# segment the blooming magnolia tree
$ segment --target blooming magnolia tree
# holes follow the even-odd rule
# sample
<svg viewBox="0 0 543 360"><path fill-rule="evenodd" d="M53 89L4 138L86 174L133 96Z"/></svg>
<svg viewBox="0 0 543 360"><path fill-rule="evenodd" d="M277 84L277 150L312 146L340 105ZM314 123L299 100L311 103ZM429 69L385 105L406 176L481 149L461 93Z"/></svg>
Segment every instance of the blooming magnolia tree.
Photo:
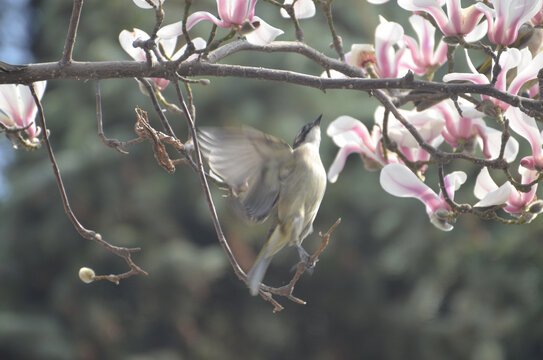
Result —
<svg viewBox="0 0 543 360"><path fill-rule="evenodd" d="M217 12L199 11L200 1L185 0L181 19L171 24L162 23L169 4L159 0L133 0L134 5L147 10L157 20L150 34L137 28L122 30L119 35L119 44L135 61L77 62L71 59L84 0L75 0L63 52L58 62L22 65L0 64L0 127L16 148L36 149L42 146L46 149L54 171L66 213L81 236L97 242L126 261L130 269L125 274L97 276L91 268L81 268L80 276L84 283L104 279L117 283L122 279L146 272L132 261L131 253L140 249L113 246L97 232L85 228L73 213L48 136L54 129L48 128L41 101L48 81L59 79L94 79L96 87L98 134L105 145L120 151L134 143L150 141L157 162L170 174L181 164L199 175L219 241L239 279L247 283L247 276L235 259L223 234L208 186L208 181L218 181L204 169L196 135L192 86L213 85L209 78L224 77L288 83L325 90L358 91L373 96L379 104L370 128L350 114L339 116L329 124L326 132L340 149L328 172L330 183L337 180L350 154L358 152L367 170L380 171L380 185L386 192L399 197L413 197L423 202L431 224L444 231L450 231L459 215L468 214L508 224L529 224L543 209L543 203L537 199L537 188L543 169L542 137L537 124L543 117L543 104L539 99L543 81L543 0L498 0L476 1L463 9L460 0L397 0L397 6L409 19L411 28L405 29L399 24L381 17L372 44L344 44L334 25L334 0L262 0L258 7L274 7L293 25L279 29L257 16L257 0L216 0ZM136 108L136 139L125 142L107 138L102 129L100 79L135 78L144 95L152 100L154 117L159 118L160 130L153 128L145 111ZM221 64L222 59L247 51L294 53L306 57L322 67L322 74L299 73L291 70ZM295 284L309 265L314 266L338 221L322 238L322 246L306 262L301 262L288 286L276 288L261 284L260 295L273 304L276 311L283 309L273 296L284 296L293 301L304 303L292 295ZM329 57L304 42L304 21L312 21L317 11L321 11L327 20L335 57ZM190 139L178 139L168 121L166 114L185 117ZM471 186L464 171L447 171L454 162L454 167L477 166L479 173ZM207 39L192 36L191 29L206 20L212 23ZM470 72L458 73L454 61L456 51L465 59ZM459 191L473 194L471 203L456 203L453 196ZM477 67L470 60L479 51L489 60ZM432 168L438 173L436 184L425 181L425 173ZM175 99L167 99L162 92L168 85L175 88ZM296 41L281 41L280 36L292 29ZM530 152L518 153L523 140L530 145ZM377 6L386 0L367 0ZM344 53L344 45L349 45L350 51Z"/></svg>

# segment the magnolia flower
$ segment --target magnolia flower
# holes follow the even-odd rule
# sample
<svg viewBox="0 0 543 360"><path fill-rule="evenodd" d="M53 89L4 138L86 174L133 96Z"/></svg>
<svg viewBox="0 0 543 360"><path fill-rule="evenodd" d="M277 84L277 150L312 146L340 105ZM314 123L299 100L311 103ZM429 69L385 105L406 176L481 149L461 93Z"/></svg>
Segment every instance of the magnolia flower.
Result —
<svg viewBox="0 0 543 360"><path fill-rule="evenodd" d="M351 47L351 51L345 54L345 60L349 65L360 68L365 70L366 64L376 64L376 59L375 50L372 44L353 44Z"/></svg>
<svg viewBox="0 0 543 360"><path fill-rule="evenodd" d="M434 52L435 38L434 40L435 31L435 27L428 21L421 16L417 15L412 15L409 20L418 37L418 42L413 38L407 35L404 35L404 39L410 51L409 53L411 58L405 61L412 63L408 65L412 71L419 75L423 75L430 70L434 70L446 62L447 58L447 45L442 39Z"/></svg>
<svg viewBox="0 0 543 360"><path fill-rule="evenodd" d="M316 9L313 0L297 0L293 7L294 9L294 13L297 19L303 19L312 17L315 15ZM283 9L280 10L281 14L285 19L290 17L287 12ZM291 5L295 0L285 0L283 5Z"/></svg>
<svg viewBox="0 0 543 360"><path fill-rule="evenodd" d="M122 48L136 61L146 61L147 57L145 52L142 48L133 46L134 41L138 39L144 41L149 39L150 37L147 33L140 29L134 28L133 31L123 30L119 35L119 41ZM174 60L180 58L185 53L186 45L174 53L177 40L176 38L165 39L159 38L157 40L158 44L164 51L164 53L169 59ZM161 92L169 83L169 80L161 78L150 78L157 86ZM194 38L192 41L196 49L204 49L207 43L201 38ZM157 61L155 54L151 52L152 61ZM190 60L196 57L196 55L192 55L186 60Z"/></svg>
<svg viewBox="0 0 543 360"><path fill-rule="evenodd" d="M402 59L406 53L405 43L403 43L404 31L402 26L397 23L387 21L384 17L380 16L381 23L377 27L375 33L375 47L371 44L352 44L351 51L345 54L345 60L349 65L360 68L365 72L367 72L366 66L373 63L376 74L381 78L405 76L409 68ZM327 72L323 72L321 76L324 77L341 78L345 78L345 75L334 70Z"/></svg>
<svg viewBox="0 0 543 360"><path fill-rule="evenodd" d="M383 189L392 195L399 197L412 197L417 199L423 203L426 207L426 211L432 224L442 231L451 231L454 227L449 223L451 214L451 209L445 200L442 193L438 195L430 188L425 184L410 170L404 165L395 163L386 165L381 171L380 178L380 183ZM444 180L446 192L451 200L454 198L455 191L466 181L467 177L465 172L457 171L445 176Z"/></svg>
<svg viewBox="0 0 543 360"><path fill-rule="evenodd" d="M517 38L519 29L521 25L527 22L541 10L543 4L543 0L493 0L492 4L494 8L493 9L482 3L478 3L473 6L483 12L487 19L488 23L488 38L492 43L506 46L512 44Z"/></svg>
<svg viewBox="0 0 543 360"><path fill-rule="evenodd" d="M460 147L469 152L473 152L477 143L481 145L485 158L497 158L500 154L502 133L495 129L488 127L483 119L484 114L476 110L474 105L460 100L458 102L462 115L459 114L451 99L435 105L434 108L440 111L445 120L445 127L442 134L446 142L450 144L455 150ZM510 137L507 142L504 153L504 159L508 162L514 161L518 152L519 147L518 143L514 138Z"/></svg>
<svg viewBox="0 0 543 360"><path fill-rule="evenodd" d="M543 143L542 139L543 135L539 130L535 120L533 117L529 116L516 107L510 107L504 114L505 118L509 120L509 127L515 132L524 138L531 144L532 156L524 157L521 161L521 165L529 169L539 171L543 170L543 156L542 147Z"/></svg>
<svg viewBox="0 0 543 360"><path fill-rule="evenodd" d="M509 181L505 182L502 186L498 187L491 177L486 167L482 169L477 177L474 190L474 194L480 201L473 206L478 207L487 207L505 204L503 209L508 213L519 216L528 211L529 207L536 199L537 184L532 185L528 192L522 192L516 189ZM521 175L521 184L528 184L537 179L538 175L537 171L530 170L523 167L519 167L519 172Z"/></svg>
<svg viewBox="0 0 543 360"><path fill-rule="evenodd" d="M375 33L375 45L376 65L375 69L377 74L380 78L394 78L406 75L408 68L401 68L401 59L405 51L405 44L403 44L402 40L404 36L404 29L400 24L387 21L384 17L380 16L380 23L377 27ZM395 44L399 48L395 49Z"/></svg>
<svg viewBox="0 0 543 360"><path fill-rule="evenodd" d="M465 9L461 9L461 0L398 0L398 5L407 10L417 12L424 12L428 14L433 18L440 29L445 36L464 36L467 42L471 42L479 40L484 36L486 31L483 23L478 25L479 21L483 15L481 10L474 5L472 5ZM447 13L443 11L442 6L446 1Z"/></svg>
<svg viewBox="0 0 543 360"><path fill-rule="evenodd" d="M229 29L235 29L247 38L250 43L257 45L267 45L284 31L273 27L265 22L260 18L254 15L257 0L217 0L217 6L220 19L219 19L209 12L201 11L196 12L190 15L187 20L186 29L190 30L194 25L203 20L209 20L219 27ZM181 21L165 26L158 31L157 35L165 39L177 37L183 33L183 23Z"/></svg>
<svg viewBox="0 0 543 360"><path fill-rule="evenodd" d="M381 132L379 126L374 126L370 134L368 130L364 124L355 118L348 116L340 116L330 123L327 130L327 135L331 137L336 145L340 148L337 155L328 172L328 178L331 183L335 182L339 174L343 169L348 156L353 153L359 153L368 169L373 170L389 162L397 161L393 153L389 153L386 160L382 151L381 136Z"/></svg>
<svg viewBox="0 0 543 360"><path fill-rule="evenodd" d="M514 48L510 48L505 52L501 54L499 62L501 69L496 82L495 87L500 90L505 91L513 95L517 95L523 85L529 81L537 78L537 74L543 66L543 53L538 54L533 60L529 49L525 48L521 50ZM447 74L443 77L443 81L447 82L457 80L464 80L479 84L489 84L490 80L484 75L478 72L465 50L467 62L472 74L462 73L453 73ZM488 96L482 95L482 99L488 99L501 109L506 110L509 106L509 104ZM512 80L507 77L509 70L516 68L517 72Z"/></svg>
<svg viewBox="0 0 543 360"><path fill-rule="evenodd" d="M9 127L26 128L25 131L31 144L35 144L39 142L37 137L40 133L40 129L35 125L35 120L38 110L37 106L29 88L25 85L5 84L0 86L0 121L4 126ZM43 96L46 86L46 81L42 81L33 83L34 88L39 99Z"/></svg>

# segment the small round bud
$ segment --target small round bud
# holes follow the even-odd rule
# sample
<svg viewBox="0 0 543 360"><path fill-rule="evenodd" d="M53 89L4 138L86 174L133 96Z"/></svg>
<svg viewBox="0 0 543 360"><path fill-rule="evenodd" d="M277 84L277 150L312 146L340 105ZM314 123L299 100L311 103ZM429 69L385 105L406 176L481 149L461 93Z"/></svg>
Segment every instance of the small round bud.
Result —
<svg viewBox="0 0 543 360"><path fill-rule="evenodd" d="M201 85L202 85L206 86L210 84L212 82L208 79L200 79L198 80L200 84Z"/></svg>
<svg viewBox="0 0 543 360"><path fill-rule="evenodd" d="M87 284L93 282L95 277L95 273L94 270L91 269L86 267L82 267L79 271L79 276L80 280Z"/></svg>
<svg viewBox="0 0 543 360"><path fill-rule="evenodd" d="M530 204L527 211L533 214L538 214L542 212L543 210L543 200L539 200L535 201L531 204Z"/></svg>

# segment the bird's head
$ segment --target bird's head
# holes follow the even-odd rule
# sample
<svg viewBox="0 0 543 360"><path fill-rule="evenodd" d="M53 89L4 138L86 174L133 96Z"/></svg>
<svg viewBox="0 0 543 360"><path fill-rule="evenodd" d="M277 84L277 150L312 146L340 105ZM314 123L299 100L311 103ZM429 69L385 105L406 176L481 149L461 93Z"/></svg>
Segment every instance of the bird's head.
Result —
<svg viewBox="0 0 543 360"><path fill-rule="evenodd" d="M320 122L322 117L322 113L316 120L303 126L300 130L295 139L293 143L293 147L294 149L305 143L311 143L318 147L320 145L321 135L320 126Z"/></svg>

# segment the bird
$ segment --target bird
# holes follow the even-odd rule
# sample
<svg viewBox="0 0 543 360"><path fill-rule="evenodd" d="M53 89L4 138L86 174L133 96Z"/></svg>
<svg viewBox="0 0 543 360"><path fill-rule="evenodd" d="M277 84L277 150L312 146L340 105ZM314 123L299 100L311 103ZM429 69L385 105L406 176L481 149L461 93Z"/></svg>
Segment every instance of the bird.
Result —
<svg viewBox="0 0 543 360"><path fill-rule="evenodd" d="M255 222L264 222L269 216L272 221L267 240L247 274L247 284L252 295L257 295L264 276L273 256L286 245L295 246L301 259L307 262L309 255L301 246L302 242L313 230L313 224L325 192L326 184L326 172L320 157L319 150L321 139L320 123L322 114L316 120L303 126L295 137L292 147L284 141L250 127L235 128L203 127L198 130L198 140L203 157L207 160L210 170L229 186L244 216Z"/></svg>

